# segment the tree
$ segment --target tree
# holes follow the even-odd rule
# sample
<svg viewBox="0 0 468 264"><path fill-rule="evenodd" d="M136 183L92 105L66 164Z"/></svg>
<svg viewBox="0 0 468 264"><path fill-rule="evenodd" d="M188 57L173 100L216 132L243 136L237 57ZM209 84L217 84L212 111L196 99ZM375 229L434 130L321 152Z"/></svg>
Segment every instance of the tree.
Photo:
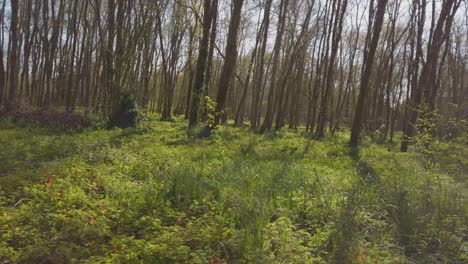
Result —
<svg viewBox="0 0 468 264"><path fill-rule="evenodd" d="M283 37L285 26L286 14L288 7L289 1L285 0L281 0L280 5L280 11L278 21L278 25L274 47L273 52L272 68L271 77L270 76L271 81L269 89L267 105L266 113L264 121L259 131L260 133L264 133L271 129L273 120L275 100L276 86L277 76L279 65L280 53L282 45Z"/></svg>
<svg viewBox="0 0 468 264"><path fill-rule="evenodd" d="M205 130L210 134L212 130L216 128L220 121L221 115L225 108L227 96L231 80L233 76L235 68L237 55L237 47L238 31L240 23L242 8L244 0L232 0L231 4L232 8L231 20L229 24L227 44L226 45L225 58L221 75L218 86L218 93L216 99L216 106L214 119L214 123L207 126Z"/></svg>
<svg viewBox="0 0 468 264"><path fill-rule="evenodd" d="M18 42L19 42L18 37L19 39L18 32L18 13L19 7L18 0L11 0L11 26L10 24L11 47L9 55L9 83L8 98L6 102L6 111L13 111L16 107L16 102L17 78L17 71L18 61L17 62L18 55L17 57L19 47Z"/></svg>
<svg viewBox="0 0 468 264"><path fill-rule="evenodd" d="M204 12L202 26L202 35L199 46L197 63L195 73L195 77L191 104L190 108L189 123L189 127L193 127L199 122L199 117L201 97L203 93L203 86L205 82L206 65L208 53L208 49L212 19L215 14L214 13L218 10L214 10L213 6L217 6L217 0L204 0L203 8Z"/></svg>
<svg viewBox="0 0 468 264"><path fill-rule="evenodd" d="M367 95L369 91L369 82L371 77L372 69L374 63L374 59L376 50L379 40L384 18L386 8L388 0L379 0L377 6L375 17L375 21L372 26L372 31L368 31L370 42L368 47L366 47L365 53L363 70L361 76L361 80L358 99L351 133L350 146L357 147L359 142L359 137L361 132L364 112Z"/></svg>
<svg viewBox="0 0 468 264"><path fill-rule="evenodd" d="M332 31L332 43L330 59L329 59L326 79L326 83L324 88L324 92L320 109L319 118L316 134L319 139L324 137L326 124L328 118L329 100L334 85L335 79L335 63L338 51L339 44L341 39L344 17L347 8L348 2L347 0L342 1L336 1L332 12L332 16L334 16Z"/></svg>
<svg viewBox="0 0 468 264"><path fill-rule="evenodd" d="M416 132L415 125L419 116L420 111L433 111L435 107L435 99L438 89L437 82L438 64L443 64L443 60L441 61L440 55L444 43L448 41L454 17L461 3L461 0L448 0L443 2L437 24L432 23L431 30L431 36L428 43L426 60L422 67L420 75L408 105L408 116L406 120L405 127L403 131L404 135L401 146L401 151L405 153L408 149L409 142ZM419 27L421 31L424 24L420 24ZM425 0L423 0L423 6L425 10ZM422 109L426 107L428 109Z"/></svg>
<svg viewBox="0 0 468 264"><path fill-rule="evenodd" d="M260 103L261 88L263 83L265 69L264 71L265 56L268 37L268 32L270 25L270 12L272 4L272 0L266 0L264 11L264 15L262 24L263 26L262 28L263 32L260 51L258 55L258 62L256 66L255 78L253 87L252 92L251 109L250 120L252 129L256 129L259 122L260 108L261 101Z"/></svg>

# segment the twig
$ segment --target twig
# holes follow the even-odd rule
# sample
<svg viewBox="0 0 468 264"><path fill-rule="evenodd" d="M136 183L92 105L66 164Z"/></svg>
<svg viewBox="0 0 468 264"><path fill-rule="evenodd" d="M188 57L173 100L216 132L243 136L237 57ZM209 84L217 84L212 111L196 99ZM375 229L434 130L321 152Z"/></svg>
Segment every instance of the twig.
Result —
<svg viewBox="0 0 468 264"><path fill-rule="evenodd" d="M24 198L21 199L16 203L15 204L14 206L13 204L13 208L17 207L18 205L25 201L34 201L32 199Z"/></svg>

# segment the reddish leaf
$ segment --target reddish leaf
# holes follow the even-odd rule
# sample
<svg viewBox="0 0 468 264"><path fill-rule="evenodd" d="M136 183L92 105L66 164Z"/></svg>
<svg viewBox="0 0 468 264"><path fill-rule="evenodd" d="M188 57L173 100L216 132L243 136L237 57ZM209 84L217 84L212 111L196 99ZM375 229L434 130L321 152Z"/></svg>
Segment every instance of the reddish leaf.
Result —
<svg viewBox="0 0 468 264"><path fill-rule="evenodd" d="M53 182L54 180L53 175L49 175L44 181L45 183L46 184L50 186Z"/></svg>

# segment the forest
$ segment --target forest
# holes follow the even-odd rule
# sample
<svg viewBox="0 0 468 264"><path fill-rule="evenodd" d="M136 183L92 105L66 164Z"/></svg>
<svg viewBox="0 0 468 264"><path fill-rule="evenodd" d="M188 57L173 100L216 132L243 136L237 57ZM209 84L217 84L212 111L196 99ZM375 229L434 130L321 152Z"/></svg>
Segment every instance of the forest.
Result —
<svg viewBox="0 0 468 264"><path fill-rule="evenodd" d="M468 263L468 0L0 0L0 263L343 263Z"/></svg>

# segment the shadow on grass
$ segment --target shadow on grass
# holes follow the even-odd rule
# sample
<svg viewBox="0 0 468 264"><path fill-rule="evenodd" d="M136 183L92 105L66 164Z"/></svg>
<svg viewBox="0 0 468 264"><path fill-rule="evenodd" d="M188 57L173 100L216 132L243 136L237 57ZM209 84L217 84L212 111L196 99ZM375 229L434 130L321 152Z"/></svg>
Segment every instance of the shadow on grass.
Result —
<svg viewBox="0 0 468 264"><path fill-rule="evenodd" d="M369 185L372 184L372 185L376 185L380 183L380 180L378 175L375 171L373 167L365 160L361 157L359 148L351 148L350 155L352 159L356 162L356 170L358 174L363 182Z"/></svg>

